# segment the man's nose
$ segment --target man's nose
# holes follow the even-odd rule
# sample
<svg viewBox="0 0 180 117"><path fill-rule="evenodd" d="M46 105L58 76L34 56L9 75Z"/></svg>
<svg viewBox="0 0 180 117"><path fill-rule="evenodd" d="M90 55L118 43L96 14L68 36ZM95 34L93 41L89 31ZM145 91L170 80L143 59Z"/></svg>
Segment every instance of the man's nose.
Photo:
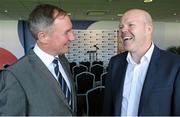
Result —
<svg viewBox="0 0 180 117"><path fill-rule="evenodd" d="M128 27L127 26L123 26L121 29L121 32L125 32L128 31Z"/></svg>
<svg viewBox="0 0 180 117"><path fill-rule="evenodd" d="M72 32L69 38L70 41L71 39L71 41L75 40L75 34Z"/></svg>

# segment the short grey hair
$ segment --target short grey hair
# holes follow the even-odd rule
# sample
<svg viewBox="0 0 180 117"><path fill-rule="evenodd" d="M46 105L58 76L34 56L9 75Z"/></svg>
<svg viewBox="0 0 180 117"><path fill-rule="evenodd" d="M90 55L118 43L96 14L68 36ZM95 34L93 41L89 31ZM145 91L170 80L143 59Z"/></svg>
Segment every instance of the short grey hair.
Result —
<svg viewBox="0 0 180 117"><path fill-rule="evenodd" d="M37 37L38 32L48 32L50 31L55 19L59 16L61 16L65 17L67 14L67 12L60 8L52 5L46 4L42 4L37 6L36 7L30 14L28 20L28 26L30 31L35 39L39 39Z"/></svg>

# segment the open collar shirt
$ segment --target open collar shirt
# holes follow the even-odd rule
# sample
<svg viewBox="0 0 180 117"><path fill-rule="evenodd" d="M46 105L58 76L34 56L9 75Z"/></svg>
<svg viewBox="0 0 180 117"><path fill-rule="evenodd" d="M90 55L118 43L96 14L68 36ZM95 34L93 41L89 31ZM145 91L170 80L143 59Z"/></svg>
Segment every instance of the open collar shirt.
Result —
<svg viewBox="0 0 180 117"><path fill-rule="evenodd" d="M138 111L140 99L141 93L147 71L150 61L154 49L154 45L153 42L150 48L146 53L141 59L139 64L137 64L133 61L132 57L129 52L126 59L128 63L128 64L126 72L124 85L123 90L123 97L122 102L121 115L124 116L136 116L138 115Z"/></svg>
<svg viewBox="0 0 180 117"><path fill-rule="evenodd" d="M56 80L58 81L58 79L55 73L54 69L55 65L52 63L55 58L56 57L57 58L59 57L57 56L55 56L55 57L51 55L49 54L48 54L38 47L38 45L36 44L33 50L35 53L42 61L49 70L53 75ZM61 61L58 61L59 67L59 69L68 86L70 90L71 90L69 81L65 72L60 62Z"/></svg>

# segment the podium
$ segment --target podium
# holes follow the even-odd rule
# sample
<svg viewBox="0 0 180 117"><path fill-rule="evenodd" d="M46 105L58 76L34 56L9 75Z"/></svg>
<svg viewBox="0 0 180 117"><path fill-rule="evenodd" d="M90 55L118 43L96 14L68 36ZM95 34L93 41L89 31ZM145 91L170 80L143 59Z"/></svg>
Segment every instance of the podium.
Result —
<svg viewBox="0 0 180 117"><path fill-rule="evenodd" d="M92 62L97 60L97 51L95 50L93 51L87 51L87 52L89 55L89 60L92 64Z"/></svg>

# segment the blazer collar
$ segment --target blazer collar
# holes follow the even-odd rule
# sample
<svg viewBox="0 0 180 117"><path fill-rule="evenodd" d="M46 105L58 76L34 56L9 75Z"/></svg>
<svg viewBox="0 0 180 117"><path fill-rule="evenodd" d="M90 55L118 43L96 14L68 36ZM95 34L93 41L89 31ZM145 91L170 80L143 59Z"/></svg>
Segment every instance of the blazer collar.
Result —
<svg viewBox="0 0 180 117"><path fill-rule="evenodd" d="M71 91L72 95L73 105L72 110L75 111L76 111L76 95L75 88L73 82L74 82L73 79L70 69L69 69L67 64L70 64L66 62L69 62L67 61L66 60L64 55L60 55L62 56L59 56L59 59L66 74L69 81L71 87ZM69 104L68 105L70 108Z"/></svg>
<svg viewBox="0 0 180 117"><path fill-rule="evenodd" d="M140 100L139 109L138 114L141 115L141 113L143 110L144 105L146 105L147 101L148 98L150 94L149 92L152 88L154 83L155 80L156 82L157 76L156 77L157 73L156 72L160 70L158 69L161 69L160 65L158 65L158 63L160 55L160 49L155 46L151 59L149 65L146 76L143 87Z"/></svg>
<svg viewBox="0 0 180 117"><path fill-rule="evenodd" d="M34 52L33 50L30 50L28 54L26 55L28 56L30 61L34 67L34 68L38 68L38 70L36 70L37 74L40 74L42 76L47 76L45 77L41 77L44 79L42 80L47 80L49 84L49 87L53 89L53 90L61 100L63 100L67 107L72 111L72 110L67 101L65 96L64 95L63 91L61 90L58 83L52 74L40 59ZM65 70L66 72L66 67ZM69 75L68 73L67 75ZM63 66L64 68L64 65Z"/></svg>
<svg viewBox="0 0 180 117"><path fill-rule="evenodd" d="M113 100L116 100L115 105L115 115L120 115L121 113L121 108L123 93L123 89L125 77L126 70L127 66L127 60L126 62L127 53L129 52L126 52L120 55L117 55L120 57L116 59L118 61L114 62L114 67L111 67L114 69L110 70L113 72L113 76L114 80L113 79L114 84L117 84L113 86L115 88L113 88L115 92L112 93L117 94L114 98L116 98Z"/></svg>

